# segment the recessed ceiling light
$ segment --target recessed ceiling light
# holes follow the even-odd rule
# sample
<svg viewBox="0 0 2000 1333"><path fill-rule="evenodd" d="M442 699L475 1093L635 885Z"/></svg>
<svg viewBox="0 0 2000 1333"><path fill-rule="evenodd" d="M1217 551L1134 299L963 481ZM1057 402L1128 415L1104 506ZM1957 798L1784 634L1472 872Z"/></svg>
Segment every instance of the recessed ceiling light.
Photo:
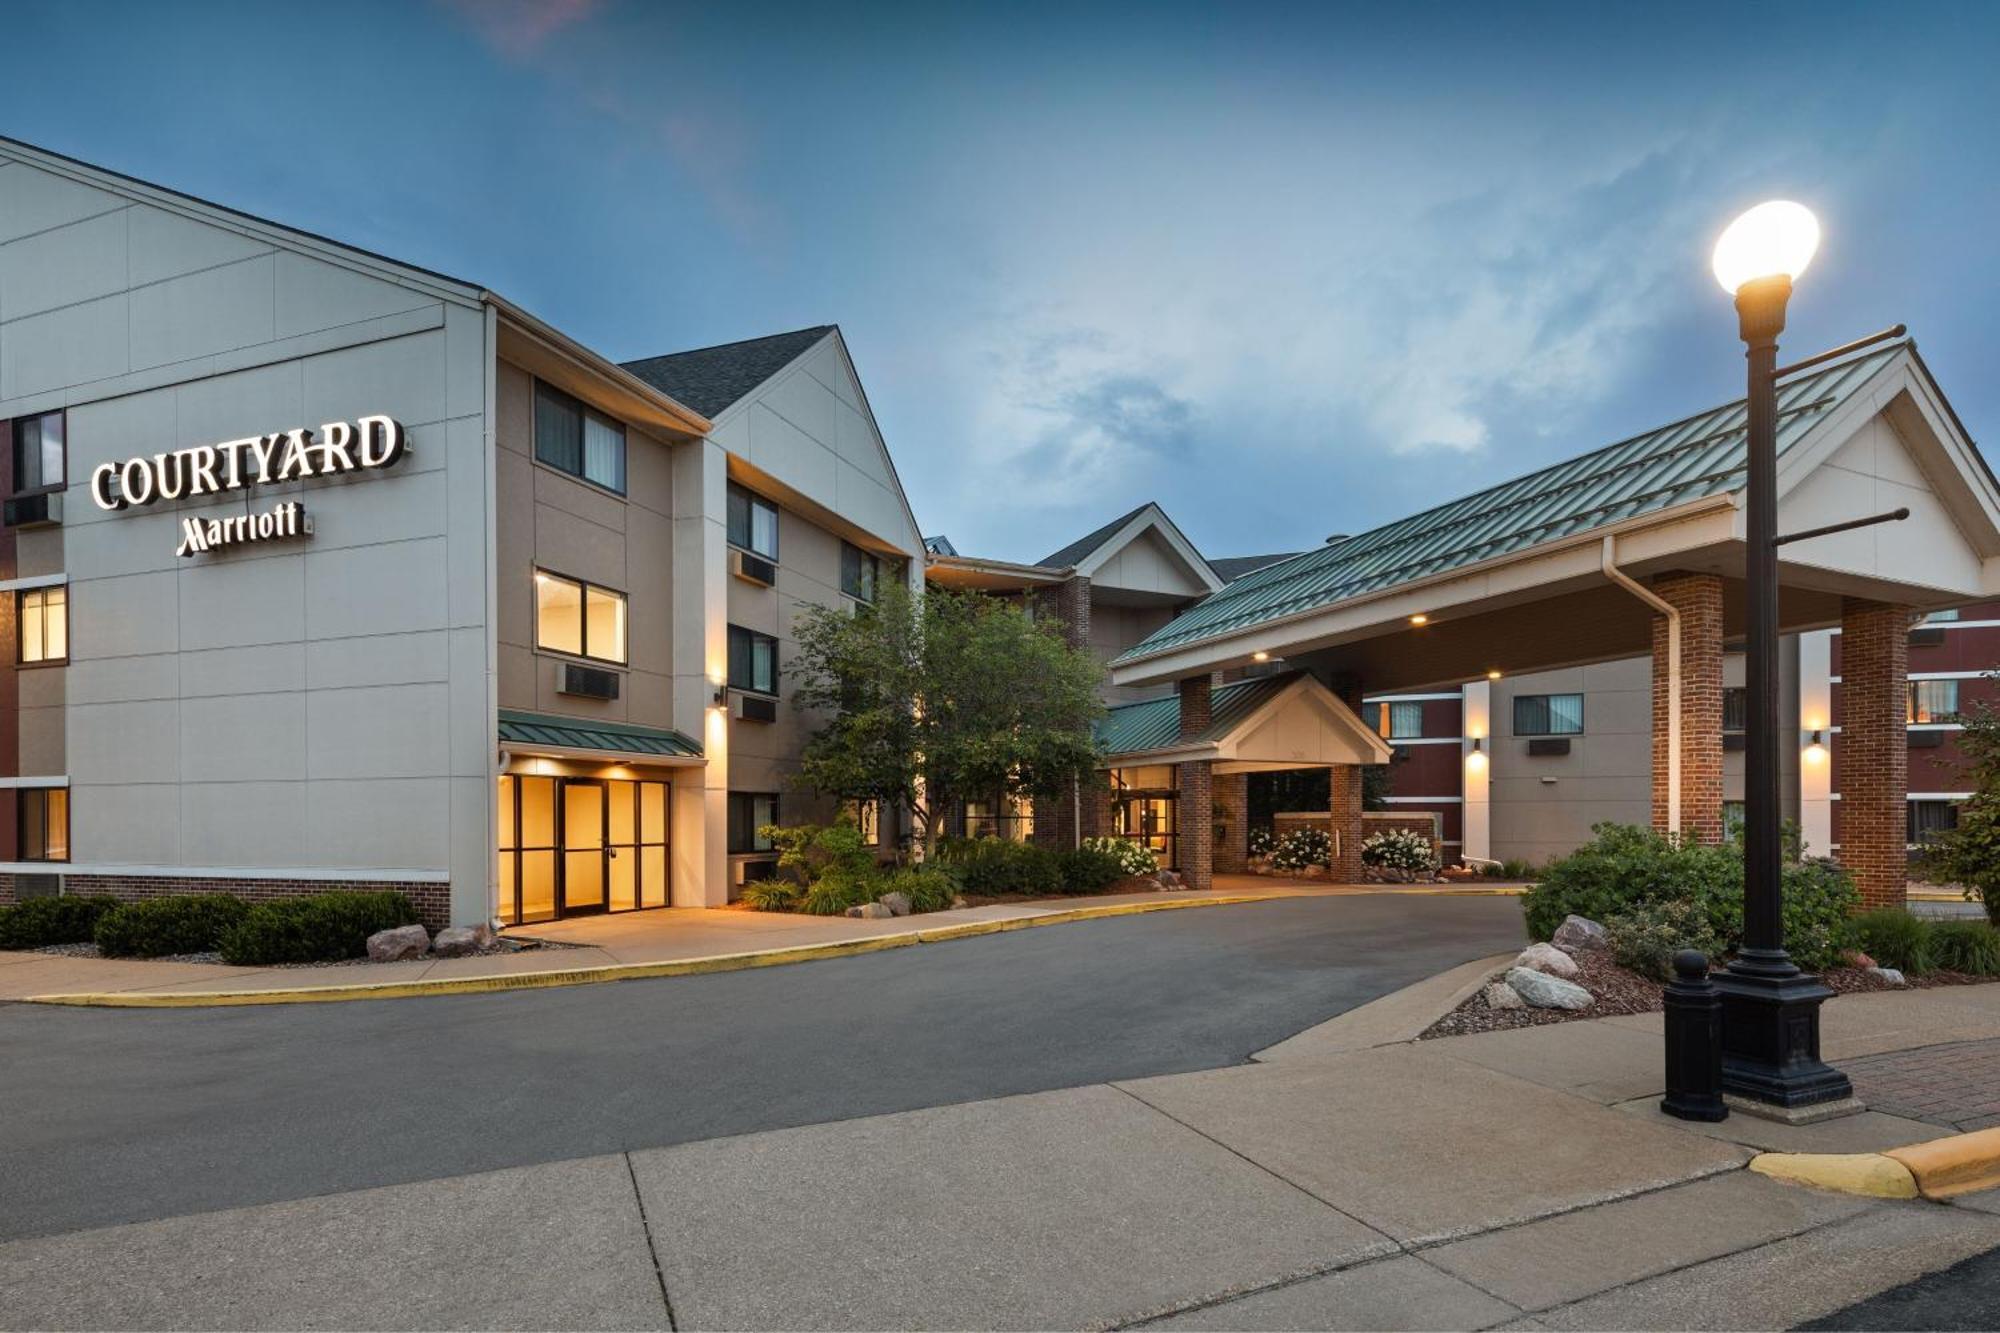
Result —
<svg viewBox="0 0 2000 1333"><path fill-rule="evenodd" d="M1497 669L1491 669L1486 673L1488 680L1499 680L1502 676L1502 672Z"/></svg>
<svg viewBox="0 0 2000 1333"><path fill-rule="evenodd" d="M1253 661L1260 662L1269 661L1270 655L1267 651L1260 650L1252 653Z"/></svg>
<svg viewBox="0 0 2000 1333"><path fill-rule="evenodd" d="M1425 614L1419 613L1409 616L1409 623L1414 626L1421 626L1428 623L1429 617Z"/></svg>

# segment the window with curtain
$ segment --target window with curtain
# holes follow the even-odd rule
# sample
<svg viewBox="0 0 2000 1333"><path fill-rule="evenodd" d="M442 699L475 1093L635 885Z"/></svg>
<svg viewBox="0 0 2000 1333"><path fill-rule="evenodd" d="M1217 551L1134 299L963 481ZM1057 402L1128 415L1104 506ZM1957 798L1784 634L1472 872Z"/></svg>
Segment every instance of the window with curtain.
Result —
<svg viewBox="0 0 2000 1333"><path fill-rule="evenodd" d="M536 597L536 641L538 648L619 664L627 662L627 603L624 594L538 569L534 577Z"/></svg>
<svg viewBox="0 0 2000 1333"><path fill-rule="evenodd" d="M1722 729L1726 732L1740 732L1747 729L1747 687L1725 687L1723 694Z"/></svg>
<svg viewBox="0 0 2000 1333"><path fill-rule="evenodd" d="M873 602L876 597L879 580L881 561L874 555L843 541L842 545L841 590L848 595L864 602Z"/></svg>
<svg viewBox="0 0 2000 1333"><path fill-rule="evenodd" d="M18 659L22 664L63 662L67 660L67 591L64 586L41 588L17 591Z"/></svg>
<svg viewBox="0 0 2000 1333"><path fill-rule="evenodd" d="M626 488L626 439L623 425L587 407L567 393L537 381L534 410L535 457L541 463L623 495Z"/></svg>
<svg viewBox="0 0 2000 1333"><path fill-rule="evenodd" d="M66 477L65 419L63 413L59 411L14 420L12 427L13 486L15 493L25 493L64 486Z"/></svg>
<svg viewBox="0 0 2000 1333"><path fill-rule="evenodd" d="M1961 610L1956 608L1931 612L1925 618L1925 624L1937 624L1957 622L1961 617Z"/></svg>
<svg viewBox="0 0 2000 1333"><path fill-rule="evenodd" d="M1959 701L1959 680L1916 680L1907 682L1908 692L1907 723L1919 724L1945 723L1957 720Z"/></svg>
<svg viewBox="0 0 2000 1333"><path fill-rule="evenodd" d="M1520 695L1514 699L1514 734L1518 736L1556 736L1579 735L1583 733L1583 694Z"/></svg>
<svg viewBox="0 0 2000 1333"><path fill-rule="evenodd" d="M727 490L726 509L726 537L729 544L773 561L778 559L779 510L772 503L734 483L730 483Z"/></svg>
<svg viewBox="0 0 2000 1333"><path fill-rule="evenodd" d="M1385 710L1388 723L1385 738L1390 739L1416 738L1422 736L1423 705L1419 702L1391 702Z"/></svg>
<svg viewBox="0 0 2000 1333"><path fill-rule="evenodd" d="M864 845L877 846L881 843L880 828L880 802L874 799L848 800L843 803L843 812L855 821Z"/></svg>
<svg viewBox="0 0 2000 1333"><path fill-rule="evenodd" d="M730 624L728 628L728 683L731 688L772 695L778 694L778 641L773 637Z"/></svg>
<svg viewBox="0 0 2000 1333"><path fill-rule="evenodd" d="M772 841L758 830L778 823L779 797L774 793L730 792L728 796L728 850L732 853L766 852L772 849Z"/></svg>
<svg viewBox="0 0 2000 1333"><path fill-rule="evenodd" d="M1957 827L1958 806L1955 802L1940 800L1909 800L1907 804L1907 842L1912 845L1921 845L1939 834Z"/></svg>
<svg viewBox="0 0 2000 1333"><path fill-rule="evenodd" d="M64 788L24 788L19 790L17 810L21 861L69 861L69 834L68 790Z"/></svg>

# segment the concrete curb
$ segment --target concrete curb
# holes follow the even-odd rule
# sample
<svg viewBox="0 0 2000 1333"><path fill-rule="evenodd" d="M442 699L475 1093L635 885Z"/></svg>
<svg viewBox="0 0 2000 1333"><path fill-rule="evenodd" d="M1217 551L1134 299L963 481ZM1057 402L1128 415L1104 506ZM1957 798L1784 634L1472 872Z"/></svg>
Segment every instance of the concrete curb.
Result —
<svg viewBox="0 0 2000 1333"><path fill-rule="evenodd" d="M2000 1127L1965 1133L1875 1153L1845 1154L1763 1153L1752 1159L1748 1168L1772 1178L1821 1189L1873 1197L1943 1199L2000 1186Z"/></svg>
<svg viewBox="0 0 2000 1333"><path fill-rule="evenodd" d="M1269 893L1088 906L1008 919L973 922L830 943L654 962L430 980L247 990L89 992L27 996L22 1003L111 1008L173 1008L342 1002L566 987L628 980L750 970L1095 919L1173 910L1289 900L1297 894Z"/></svg>
<svg viewBox="0 0 2000 1333"><path fill-rule="evenodd" d="M1510 951L1462 964L1370 1001L1251 1054L1252 1061L1270 1063L1338 1055L1361 1049L1413 1041L1433 1024L1487 984L1519 951Z"/></svg>

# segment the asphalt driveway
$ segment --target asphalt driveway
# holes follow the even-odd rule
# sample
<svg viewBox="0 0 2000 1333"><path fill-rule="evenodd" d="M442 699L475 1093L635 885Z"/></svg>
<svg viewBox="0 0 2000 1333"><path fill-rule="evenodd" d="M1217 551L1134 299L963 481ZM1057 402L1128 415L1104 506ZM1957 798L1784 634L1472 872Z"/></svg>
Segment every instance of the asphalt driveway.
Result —
<svg viewBox="0 0 2000 1333"><path fill-rule="evenodd" d="M1434 973L1524 942L1519 905L1513 898L1382 896L1299 899L1093 921L766 970L576 988L349 1004L195 1010L99 1010L0 1005L0 1239L21 1237L1026 1093L1230 1065L1302 1029Z"/></svg>

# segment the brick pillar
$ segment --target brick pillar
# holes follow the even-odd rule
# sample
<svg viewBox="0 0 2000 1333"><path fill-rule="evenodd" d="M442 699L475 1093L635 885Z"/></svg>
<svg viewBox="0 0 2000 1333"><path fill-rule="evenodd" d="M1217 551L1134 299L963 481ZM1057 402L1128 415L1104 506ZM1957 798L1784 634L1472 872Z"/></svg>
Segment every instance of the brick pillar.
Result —
<svg viewBox="0 0 2000 1333"><path fill-rule="evenodd" d="M1839 736L1840 860L1856 881L1865 909L1905 906L1907 879L1907 686L1908 634L1913 615L1907 607L1851 598L1844 600L1840 649L1841 671L1841 731Z"/></svg>
<svg viewBox="0 0 2000 1333"><path fill-rule="evenodd" d="M1081 791L1079 836L1083 838L1110 836L1113 832L1111 793L1107 772L1100 770L1085 780Z"/></svg>
<svg viewBox="0 0 2000 1333"><path fill-rule="evenodd" d="M1212 721L1212 677L1207 675L1181 679L1178 683L1179 703L1179 736L1184 738L1195 736L1206 730Z"/></svg>
<svg viewBox="0 0 2000 1333"><path fill-rule="evenodd" d="M1216 774L1213 778L1214 797L1226 826L1226 834L1214 849L1214 868L1219 873L1240 874L1248 871L1247 829L1248 817L1247 772Z"/></svg>
<svg viewBox="0 0 2000 1333"><path fill-rule="evenodd" d="M1724 835L1723 815L1722 674L1723 606L1721 577L1711 574L1674 571L1652 580L1652 591L1681 612L1681 762L1680 827L1683 836L1692 841L1719 843ZM1652 826L1662 833L1668 829L1669 753L1669 669L1667 617L1656 614L1652 621Z"/></svg>
<svg viewBox="0 0 2000 1333"><path fill-rule="evenodd" d="M1178 766L1178 794L1176 814L1177 855L1179 873L1189 889L1206 890L1213 886L1213 778L1211 761L1183 761Z"/></svg>
<svg viewBox="0 0 2000 1333"><path fill-rule="evenodd" d="M1330 765L1330 813L1332 829L1337 835L1338 844L1329 874L1332 881L1338 883L1356 883L1362 880L1361 845L1364 834L1362 812L1362 767L1355 765Z"/></svg>

